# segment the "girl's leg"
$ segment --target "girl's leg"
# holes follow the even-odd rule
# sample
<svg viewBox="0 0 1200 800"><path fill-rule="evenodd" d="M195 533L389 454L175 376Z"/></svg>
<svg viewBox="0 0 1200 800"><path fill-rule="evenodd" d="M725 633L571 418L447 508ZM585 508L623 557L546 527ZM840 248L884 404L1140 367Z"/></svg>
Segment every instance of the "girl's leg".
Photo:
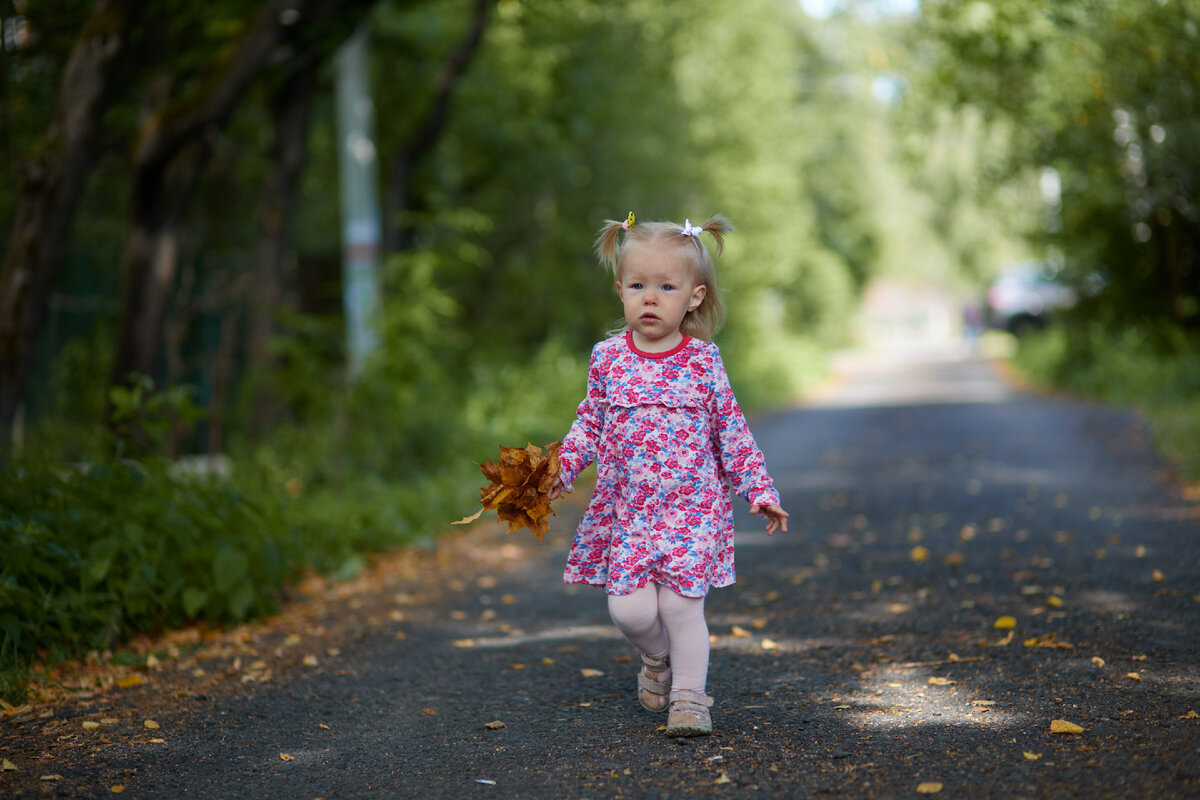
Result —
<svg viewBox="0 0 1200 800"><path fill-rule="evenodd" d="M670 644L670 657L673 673L672 690L686 690L703 694L705 690L710 651L708 630L704 614L704 598L692 598L682 597L666 587L661 587L658 593L658 614Z"/></svg>
<svg viewBox="0 0 1200 800"><path fill-rule="evenodd" d="M666 659L669 651L667 635L659 616L658 585L649 582L646 586L628 595L608 595L609 612L614 622L624 635L645 654L656 661Z"/></svg>
<svg viewBox="0 0 1200 800"><path fill-rule="evenodd" d="M671 669L667 661L669 649L665 631L659 618L657 585L651 583L629 595L608 597L610 614L620 630L643 654L638 687L639 700L646 709L653 711L666 711L668 704L668 696L671 684Z"/></svg>

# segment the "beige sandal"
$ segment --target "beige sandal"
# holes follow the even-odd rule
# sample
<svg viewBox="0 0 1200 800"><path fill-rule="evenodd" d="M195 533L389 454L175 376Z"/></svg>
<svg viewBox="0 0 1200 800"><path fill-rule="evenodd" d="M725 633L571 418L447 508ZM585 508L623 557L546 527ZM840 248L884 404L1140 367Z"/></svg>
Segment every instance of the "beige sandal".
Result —
<svg viewBox="0 0 1200 800"><path fill-rule="evenodd" d="M670 702L668 722L665 733L669 737L691 737L711 734L713 729L710 710L715 700L704 693L685 690L675 690L670 692Z"/></svg>
<svg viewBox="0 0 1200 800"><path fill-rule="evenodd" d="M670 668L669 657L660 661L652 659L643 653L641 658L644 668L639 670L637 675L639 701L644 708L650 711L658 713L667 711L669 706L668 696L671 688L670 683L654 680Z"/></svg>

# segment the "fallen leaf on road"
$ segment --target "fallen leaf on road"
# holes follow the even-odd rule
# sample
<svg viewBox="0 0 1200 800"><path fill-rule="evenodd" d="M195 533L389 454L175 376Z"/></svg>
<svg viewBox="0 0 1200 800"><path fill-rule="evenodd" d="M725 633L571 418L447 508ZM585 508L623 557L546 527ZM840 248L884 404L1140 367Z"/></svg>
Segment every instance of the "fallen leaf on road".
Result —
<svg viewBox="0 0 1200 800"><path fill-rule="evenodd" d="M1009 645L1013 640L1015 631L1009 631L1007 635L1001 639L995 642L991 643L991 646L1000 646L1000 647Z"/></svg>
<svg viewBox="0 0 1200 800"><path fill-rule="evenodd" d="M164 744L166 743L164 739L158 738L154 738L149 740L150 743L159 744Z"/></svg>
<svg viewBox="0 0 1200 800"><path fill-rule="evenodd" d="M319 665L318 658L314 655L309 654L309 655L304 656L302 662L304 666L315 667Z"/></svg>
<svg viewBox="0 0 1200 800"><path fill-rule="evenodd" d="M912 548L909 555L911 560L915 562L922 562L928 559L930 555L930 551L926 547L918 545L918 546Z"/></svg>
<svg viewBox="0 0 1200 800"><path fill-rule="evenodd" d="M943 784L940 782L930 781L932 782L923 782L918 785L917 790L918 793L927 794L939 793L943 788Z"/></svg>
<svg viewBox="0 0 1200 800"><path fill-rule="evenodd" d="M1141 655L1137 655L1130 657L1134 661L1141 662L1146 661L1148 657L1144 654L1139 654Z"/></svg>
<svg viewBox="0 0 1200 800"><path fill-rule="evenodd" d="M284 753L280 753L281 760L286 761L291 761L296 760L294 756Z"/></svg>
<svg viewBox="0 0 1200 800"><path fill-rule="evenodd" d="M1065 720L1057 719L1050 722L1050 733L1055 734L1076 734L1083 733L1084 729L1080 726Z"/></svg>
<svg viewBox="0 0 1200 800"><path fill-rule="evenodd" d="M1052 595L1046 598L1046 604L1050 606L1055 608L1059 608L1063 606L1064 601L1060 596Z"/></svg>
<svg viewBox="0 0 1200 800"><path fill-rule="evenodd" d="M728 776L726 772L723 771L718 778L713 781L714 785L729 784L733 782Z"/></svg>
<svg viewBox="0 0 1200 800"><path fill-rule="evenodd" d="M125 791L125 785L114 785L110 787L110 792L116 794L121 793Z"/></svg>
<svg viewBox="0 0 1200 800"><path fill-rule="evenodd" d="M605 674L603 671L591 668L582 668L581 671L582 676L587 678L600 677Z"/></svg>
<svg viewBox="0 0 1200 800"><path fill-rule="evenodd" d="M1012 616L1006 615L998 618L994 623L993 628L999 630L1010 630L1015 628L1017 623L1016 619Z"/></svg>
<svg viewBox="0 0 1200 800"><path fill-rule="evenodd" d="M1125 677L1129 679L1137 681L1143 680L1139 673L1135 672L1130 672L1126 673Z"/></svg>
<svg viewBox="0 0 1200 800"><path fill-rule="evenodd" d="M760 644L761 649L766 650L771 650L778 649L779 645L773 640L768 638L764 638Z"/></svg>
<svg viewBox="0 0 1200 800"><path fill-rule="evenodd" d="M143 724L145 728L153 730L159 729L160 727L159 723L152 719L145 719Z"/></svg>
<svg viewBox="0 0 1200 800"><path fill-rule="evenodd" d="M892 603L887 606L887 610L891 613L896 614L901 614L909 612L912 608L908 605L903 603Z"/></svg>
<svg viewBox="0 0 1200 800"><path fill-rule="evenodd" d="M731 628L731 633L734 638L747 638L751 636L750 632L738 625L733 625Z"/></svg>
<svg viewBox="0 0 1200 800"><path fill-rule="evenodd" d="M1104 659L1098 656L1094 656L1091 660L1092 665L1098 668L1103 668L1106 663Z"/></svg>
<svg viewBox="0 0 1200 800"><path fill-rule="evenodd" d="M955 681L947 678L934 676L929 678L928 681L929 685L937 685L942 686L955 684Z"/></svg>
<svg viewBox="0 0 1200 800"><path fill-rule="evenodd" d="M18 769L14 763L7 759L3 759L2 764L2 771L17 771Z"/></svg>
<svg viewBox="0 0 1200 800"><path fill-rule="evenodd" d="M489 730L499 730L505 728L506 724L502 721L498 720L493 720L495 721L488 722L484 724L484 727Z"/></svg>
<svg viewBox="0 0 1200 800"><path fill-rule="evenodd" d="M45 775L42 775L40 779L42 781L58 781L63 779L63 776L58 774L49 774Z"/></svg>
<svg viewBox="0 0 1200 800"><path fill-rule="evenodd" d="M1023 754L1026 760L1034 761L1039 759L1043 756L1040 754L1027 751L1024 751Z"/></svg>
<svg viewBox="0 0 1200 800"><path fill-rule="evenodd" d="M965 557L963 554L956 552L949 552L944 558L944 563L948 566L958 566L965 563Z"/></svg>
<svg viewBox="0 0 1200 800"><path fill-rule="evenodd" d="M1027 647L1048 647L1067 650L1074 649L1073 645L1069 643L1057 640L1057 634L1053 632L1049 632L1040 636L1024 640L1023 644Z"/></svg>
<svg viewBox="0 0 1200 800"><path fill-rule="evenodd" d="M1178 718L1181 719L1195 719L1200 718L1200 714L1198 714L1195 710L1191 710L1186 714ZM5 769L11 768L8 766L9 762L5 761Z"/></svg>
<svg viewBox="0 0 1200 800"><path fill-rule="evenodd" d="M847 710L852 708L852 706L843 704L833 706L834 710Z"/></svg>
<svg viewBox="0 0 1200 800"><path fill-rule="evenodd" d="M760 630L766 627L768 623L768 619L759 618L751 621L751 626L756 629Z"/></svg>
<svg viewBox="0 0 1200 800"><path fill-rule="evenodd" d="M142 685L144 682L144 678L139 674L135 673L125 676L117 681L117 687L124 689L131 688Z"/></svg>
<svg viewBox="0 0 1200 800"><path fill-rule="evenodd" d="M88 720L82 722L82 727L86 730L92 730L97 729L101 726L99 722Z"/></svg>
<svg viewBox="0 0 1200 800"><path fill-rule="evenodd" d="M1151 579L1155 582L1164 582L1166 579L1164 573L1160 570L1156 569L1151 572Z"/></svg>
<svg viewBox="0 0 1200 800"><path fill-rule="evenodd" d="M465 648L475 647L475 641L472 639L461 639L453 641L454 647Z"/></svg>

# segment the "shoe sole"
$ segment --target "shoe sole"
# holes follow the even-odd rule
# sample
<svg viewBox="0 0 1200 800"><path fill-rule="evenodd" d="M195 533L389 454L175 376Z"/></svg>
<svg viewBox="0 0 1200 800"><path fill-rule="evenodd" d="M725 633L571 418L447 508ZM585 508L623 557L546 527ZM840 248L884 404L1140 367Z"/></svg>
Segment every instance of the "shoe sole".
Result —
<svg viewBox="0 0 1200 800"><path fill-rule="evenodd" d="M665 730L665 735L669 737L692 737L712 734L712 727L693 724L681 724L679 725L670 726Z"/></svg>

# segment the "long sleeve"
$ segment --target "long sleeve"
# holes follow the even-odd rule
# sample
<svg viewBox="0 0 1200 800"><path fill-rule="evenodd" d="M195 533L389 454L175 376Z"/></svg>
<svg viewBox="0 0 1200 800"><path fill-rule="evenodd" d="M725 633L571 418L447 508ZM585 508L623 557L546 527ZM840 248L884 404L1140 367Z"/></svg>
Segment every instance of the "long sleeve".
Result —
<svg viewBox="0 0 1200 800"><path fill-rule="evenodd" d="M766 469L764 456L756 443L743 413L735 397L722 361L718 354L715 358L713 392L711 412L713 416L713 446L721 469L735 492L753 505L779 504L779 495Z"/></svg>
<svg viewBox="0 0 1200 800"><path fill-rule="evenodd" d="M565 487L570 490L578 476L597 456L607 405L605 387L605 368L597 346L592 352L589 364L587 391L585 397L577 409L577 417L559 449L560 477Z"/></svg>

